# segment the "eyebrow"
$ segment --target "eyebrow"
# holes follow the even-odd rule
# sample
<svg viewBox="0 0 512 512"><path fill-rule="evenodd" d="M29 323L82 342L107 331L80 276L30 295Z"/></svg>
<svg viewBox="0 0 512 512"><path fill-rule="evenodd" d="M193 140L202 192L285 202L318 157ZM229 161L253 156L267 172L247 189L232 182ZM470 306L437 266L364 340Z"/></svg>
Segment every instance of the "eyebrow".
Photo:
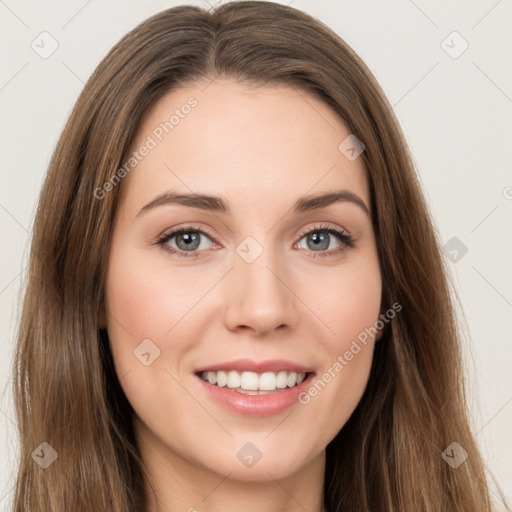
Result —
<svg viewBox="0 0 512 512"><path fill-rule="evenodd" d="M138 217L157 207L173 204L226 214L230 214L231 211L227 201L221 197L217 196L199 193L191 194L185 194L172 191L168 191L156 197L142 208L137 215ZM343 189L323 194L304 196L298 199L292 207L292 211L299 213L303 213L327 207L329 205L341 202L349 202L358 206L371 218L369 209L361 198L354 193L345 189Z"/></svg>

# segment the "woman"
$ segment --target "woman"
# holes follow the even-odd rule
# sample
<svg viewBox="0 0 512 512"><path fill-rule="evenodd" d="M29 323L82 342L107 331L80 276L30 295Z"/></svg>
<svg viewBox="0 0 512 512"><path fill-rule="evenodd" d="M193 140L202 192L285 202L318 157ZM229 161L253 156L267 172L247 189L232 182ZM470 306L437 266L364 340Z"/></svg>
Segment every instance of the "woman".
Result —
<svg viewBox="0 0 512 512"><path fill-rule="evenodd" d="M462 380L459 339L439 245L401 132L386 99L367 67L336 34L299 10L267 2L228 3L210 12L188 5L167 10L142 23L111 50L85 86L55 150L41 195L34 230L28 286L23 307L14 375L21 448L14 511L266 510L355 511L492 511L483 462L469 430Z"/></svg>

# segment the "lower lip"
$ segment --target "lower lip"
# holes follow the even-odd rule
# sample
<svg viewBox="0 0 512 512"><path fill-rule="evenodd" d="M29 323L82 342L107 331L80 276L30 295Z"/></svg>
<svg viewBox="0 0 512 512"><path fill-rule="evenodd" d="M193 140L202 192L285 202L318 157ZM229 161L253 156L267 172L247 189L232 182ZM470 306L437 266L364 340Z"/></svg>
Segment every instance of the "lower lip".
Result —
<svg viewBox="0 0 512 512"><path fill-rule="evenodd" d="M227 409L240 415L255 417L267 417L279 414L298 402L298 395L308 387L315 373L310 373L307 377L300 385L290 388L286 388L281 391L264 395L247 395L231 390L226 387L220 387L213 385L196 375L208 395Z"/></svg>

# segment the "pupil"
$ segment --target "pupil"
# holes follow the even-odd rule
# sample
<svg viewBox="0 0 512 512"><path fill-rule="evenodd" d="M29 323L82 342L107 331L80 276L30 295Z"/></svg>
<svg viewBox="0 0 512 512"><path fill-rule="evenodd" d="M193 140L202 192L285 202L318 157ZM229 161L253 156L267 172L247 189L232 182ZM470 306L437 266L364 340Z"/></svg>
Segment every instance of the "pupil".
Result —
<svg viewBox="0 0 512 512"><path fill-rule="evenodd" d="M183 233L178 237L177 242L178 247L180 245L180 241L184 243L184 247L187 248L197 248L199 244L199 236L195 233Z"/></svg>
<svg viewBox="0 0 512 512"><path fill-rule="evenodd" d="M328 244L327 235L326 233L317 234L319 233L315 233L311 235L310 234L310 238L314 243L314 247L324 249L328 248L329 242Z"/></svg>

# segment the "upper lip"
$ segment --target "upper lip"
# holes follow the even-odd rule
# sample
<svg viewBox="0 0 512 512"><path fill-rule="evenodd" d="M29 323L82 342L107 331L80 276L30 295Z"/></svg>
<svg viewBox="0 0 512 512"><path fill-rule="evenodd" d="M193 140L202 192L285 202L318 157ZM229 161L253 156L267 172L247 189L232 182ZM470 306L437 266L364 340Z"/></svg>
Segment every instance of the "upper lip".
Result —
<svg viewBox="0 0 512 512"><path fill-rule="evenodd" d="M228 371L232 370L240 372L245 372L243 371L259 373L272 372L276 373L282 371L301 373L310 373L315 371L312 368L289 361L280 359L267 360L261 361L256 361L248 359L239 359L210 365L202 367L196 370L196 373L208 372L209 371L215 372L220 371Z"/></svg>

